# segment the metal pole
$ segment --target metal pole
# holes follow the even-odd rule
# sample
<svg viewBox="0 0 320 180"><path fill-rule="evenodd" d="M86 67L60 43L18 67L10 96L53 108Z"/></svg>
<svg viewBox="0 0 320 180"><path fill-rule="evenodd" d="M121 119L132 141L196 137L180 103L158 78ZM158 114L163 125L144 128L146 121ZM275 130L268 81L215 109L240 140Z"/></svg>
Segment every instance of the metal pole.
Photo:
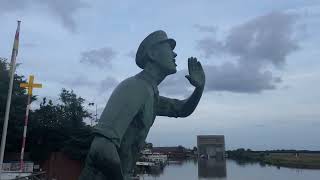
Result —
<svg viewBox="0 0 320 180"><path fill-rule="evenodd" d="M97 124L97 102L96 104L96 116L95 114L96 118L96 121L95 121Z"/></svg>
<svg viewBox="0 0 320 180"><path fill-rule="evenodd" d="M97 104L93 102L88 103L89 106L94 106L95 105L96 110L94 111L96 111L94 115L95 117L95 122L97 122ZM91 126L93 126L93 120L94 119L90 118L91 122Z"/></svg>
<svg viewBox="0 0 320 180"><path fill-rule="evenodd" d="M2 179L1 174L2 176L2 169L4 154L6 142L7 130L9 117L11 102L11 100L13 85L15 71L16 63L17 50L15 46L17 42L17 37L16 37L15 38L14 47L12 53L11 60L11 64L10 73L11 71L9 86L8 94L7 98L5 115L3 128L1 141L0 156L0 179ZM17 33L19 33L20 25L21 21L18 21L18 27L16 32L16 36L17 36Z"/></svg>
<svg viewBox="0 0 320 180"><path fill-rule="evenodd" d="M30 107L31 101L31 94L28 95L27 105L25 117L24 131L23 134L22 145L20 159L20 168L21 172L23 172L24 166L24 154L26 139L27 129L28 119Z"/></svg>

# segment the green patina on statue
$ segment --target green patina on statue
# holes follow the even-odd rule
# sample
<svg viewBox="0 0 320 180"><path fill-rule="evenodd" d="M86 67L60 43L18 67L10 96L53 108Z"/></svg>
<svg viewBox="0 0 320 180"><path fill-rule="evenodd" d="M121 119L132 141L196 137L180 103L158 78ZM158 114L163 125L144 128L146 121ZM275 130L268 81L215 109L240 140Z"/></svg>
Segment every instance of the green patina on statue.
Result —
<svg viewBox="0 0 320 180"><path fill-rule="evenodd" d="M164 31L159 30L154 32L149 35L141 42L136 55L136 64L143 70L139 73L121 82L113 92L101 116L96 129L96 135L92 143L87 157L85 166L78 180L126 180L130 179L132 171L138 158L138 154L143 146L148 133L154 121L156 116L181 117L187 117L194 111L200 99L204 89L205 81L205 75L202 67L200 63L197 59L192 57L188 59L188 63L189 75L185 76L195 88L191 96L184 100L171 99L166 97L159 96L158 88L157 87L168 75L176 73L175 57L178 55L173 51L176 45L175 40L169 39Z"/></svg>

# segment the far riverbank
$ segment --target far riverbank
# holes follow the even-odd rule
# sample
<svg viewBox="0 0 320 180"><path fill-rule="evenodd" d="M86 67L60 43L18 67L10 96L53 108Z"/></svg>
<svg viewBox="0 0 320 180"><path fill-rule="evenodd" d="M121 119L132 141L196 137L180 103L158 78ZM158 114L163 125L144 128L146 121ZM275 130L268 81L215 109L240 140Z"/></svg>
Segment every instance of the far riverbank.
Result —
<svg viewBox="0 0 320 180"><path fill-rule="evenodd" d="M231 151L227 151L228 158L233 159L237 161L256 161L261 163L273 165L282 167L286 167L306 169L320 169L320 152L318 151L306 151L288 150L284 150L262 151L252 151L249 149L247 150L241 149Z"/></svg>

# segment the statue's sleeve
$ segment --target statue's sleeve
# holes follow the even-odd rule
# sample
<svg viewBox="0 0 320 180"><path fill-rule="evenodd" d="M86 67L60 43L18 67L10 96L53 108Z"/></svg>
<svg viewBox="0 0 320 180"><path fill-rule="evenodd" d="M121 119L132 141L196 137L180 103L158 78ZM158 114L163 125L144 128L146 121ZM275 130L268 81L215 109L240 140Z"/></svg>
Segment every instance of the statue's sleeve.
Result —
<svg viewBox="0 0 320 180"><path fill-rule="evenodd" d="M184 104L184 101L176 99L166 98L168 97L159 96L157 110L157 115L160 116L177 117L175 118L180 117L181 110Z"/></svg>

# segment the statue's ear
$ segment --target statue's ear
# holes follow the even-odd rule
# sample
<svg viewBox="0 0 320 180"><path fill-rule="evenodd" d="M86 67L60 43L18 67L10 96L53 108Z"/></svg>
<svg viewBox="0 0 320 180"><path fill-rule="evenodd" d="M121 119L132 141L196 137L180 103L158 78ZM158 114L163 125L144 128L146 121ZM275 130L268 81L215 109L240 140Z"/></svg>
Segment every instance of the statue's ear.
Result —
<svg viewBox="0 0 320 180"><path fill-rule="evenodd" d="M156 53L155 48L151 48L147 51L147 55L151 61L155 61L156 57Z"/></svg>

